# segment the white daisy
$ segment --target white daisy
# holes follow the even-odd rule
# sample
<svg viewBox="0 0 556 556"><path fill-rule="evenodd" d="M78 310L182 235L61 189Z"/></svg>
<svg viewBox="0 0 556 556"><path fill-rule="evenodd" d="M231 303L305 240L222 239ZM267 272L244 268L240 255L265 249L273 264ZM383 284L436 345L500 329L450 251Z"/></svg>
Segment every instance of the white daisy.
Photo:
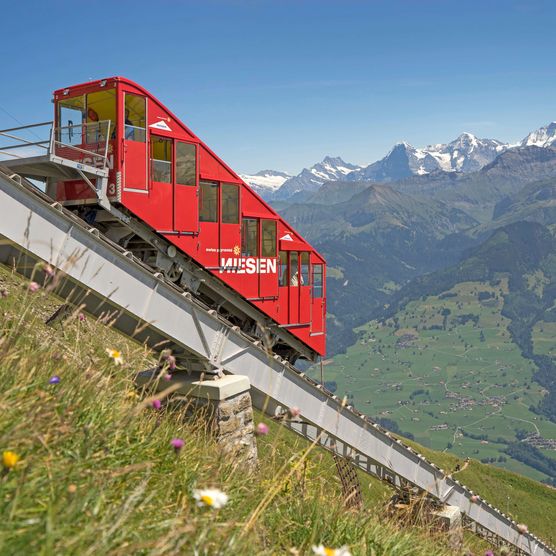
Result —
<svg viewBox="0 0 556 556"><path fill-rule="evenodd" d="M106 348L106 351L109 357L113 359L114 363L117 365L122 365L123 363L123 358L121 352L117 350Z"/></svg>
<svg viewBox="0 0 556 556"><path fill-rule="evenodd" d="M217 489L198 489L193 491L193 496L196 501L197 506L201 507L206 506L215 509L219 509L223 507L228 501L228 495L225 493Z"/></svg>

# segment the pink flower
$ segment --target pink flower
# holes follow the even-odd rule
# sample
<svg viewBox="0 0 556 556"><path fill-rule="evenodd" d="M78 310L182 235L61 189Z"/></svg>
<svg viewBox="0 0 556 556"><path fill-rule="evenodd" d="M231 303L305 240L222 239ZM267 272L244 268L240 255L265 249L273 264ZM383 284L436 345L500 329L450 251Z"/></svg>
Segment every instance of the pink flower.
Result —
<svg viewBox="0 0 556 556"><path fill-rule="evenodd" d="M8 296L8 292L7 290L2 288L1 290L0 288L0 297L3 298L7 298Z"/></svg>
<svg viewBox="0 0 556 556"><path fill-rule="evenodd" d="M46 275L50 277L54 276L55 271L54 271L53 267L48 264L46 264L43 268L44 271Z"/></svg>
<svg viewBox="0 0 556 556"><path fill-rule="evenodd" d="M152 407L157 410L161 408L161 401L157 399L156 399L151 402Z"/></svg>
<svg viewBox="0 0 556 556"><path fill-rule="evenodd" d="M495 556L493 551L489 550L488 549L485 553L485 556Z"/></svg>
<svg viewBox="0 0 556 556"><path fill-rule="evenodd" d="M289 408L288 413L290 418L294 418L298 417L301 413L301 411L298 407L292 406L294 407Z"/></svg>
<svg viewBox="0 0 556 556"><path fill-rule="evenodd" d="M168 373L167 373L163 375L163 379L166 381L170 381L172 379L172 375Z"/></svg>
<svg viewBox="0 0 556 556"><path fill-rule="evenodd" d="M261 422L259 423L258 423L255 430L255 434L259 436L263 436L268 434L269 432L269 428L265 423Z"/></svg>
<svg viewBox="0 0 556 556"><path fill-rule="evenodd" d="M78 316L78 320L82 322L85 321L85 315L83 313L79 313Z"/></svg>
<svg viewBox="0 0 556 556"><path fill-rule="evenodd" d="M170 370L173 371L176 369L176 358L172 355L165 355L163 359L165 360Z"/></svg>
<svg viewBox="0 0 556 556"><path fill-rule="evenodd" d="M28 286L28 290L29 292L34 293L38 291L40 288L40 286L37 282L31 281Z"/></svg>
<svg viewBox="0 0 556 556"><path fill-rule="evenodd" d="M176 452L178 452L184 447L185 443L183 439L179 438L173 438L170 443Z"/></svg>

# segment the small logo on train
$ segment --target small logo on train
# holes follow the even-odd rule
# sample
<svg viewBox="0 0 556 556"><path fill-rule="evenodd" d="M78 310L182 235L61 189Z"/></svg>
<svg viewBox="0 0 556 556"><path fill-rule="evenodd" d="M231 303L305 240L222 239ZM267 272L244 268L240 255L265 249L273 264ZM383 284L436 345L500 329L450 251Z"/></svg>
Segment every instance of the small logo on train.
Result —
<svg viewBox="0 0 556 556"><path fill-rule="evenodd" d="M168 131L172 131L172 130L165 121L161 120L157 122L150 125L149 124L149 128L151 128L163 130Z"/></svg>
<svg viewBox="0 0 556 556"><path fill-rule="evenodd" d="M268 258L254 258L250 257L246 258L237 258L221 258L220 273L251 274L276 274L277 270L277 263L276 259Z"/></svg>
<svg viewBox="0 0 556 556"><path fill-rule="evenodd" d="M293 241L293 239L289 232L284 235L285 236L280 237L280 240L289 241Z"/></svg>
<svg viewBox="0 0 556 556"><path fill-rule="evenodd" d="M235 256L239 256L241 251L239 245L235 245L233 248L233 253Z"/></svg>

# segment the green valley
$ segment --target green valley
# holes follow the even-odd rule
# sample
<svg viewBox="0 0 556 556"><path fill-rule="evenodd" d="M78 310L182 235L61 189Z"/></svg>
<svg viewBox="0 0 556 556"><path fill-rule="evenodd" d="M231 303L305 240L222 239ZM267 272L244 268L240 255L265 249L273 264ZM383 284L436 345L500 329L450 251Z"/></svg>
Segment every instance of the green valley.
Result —
<svg viewBox="0 0 556 556"><path fill-rule="evenodd" d="M504 451L521 436L532 433L547 439L556 438L556 424L533 411L543 398L544 389L532 379L536 369L535 364L522 356L508 329L509 319L502 315L504 296L508 294L508 275L501 274L489 282L476 281L459 283L449 290L412 301L384 322L375 320L357 329L360 338L345 354L337 356L325 366L325 380L330 384L336 382L337 394L344 394L361 410L402 434L436 450L449 450L461 457L475 458L527 475L538 480L546 480L550 476L509 456ZM545 323L535 328L535 345L542 345L544 350L554 348L553 323ZM556 450L542 450L546 457L556 460Z"/></svg>

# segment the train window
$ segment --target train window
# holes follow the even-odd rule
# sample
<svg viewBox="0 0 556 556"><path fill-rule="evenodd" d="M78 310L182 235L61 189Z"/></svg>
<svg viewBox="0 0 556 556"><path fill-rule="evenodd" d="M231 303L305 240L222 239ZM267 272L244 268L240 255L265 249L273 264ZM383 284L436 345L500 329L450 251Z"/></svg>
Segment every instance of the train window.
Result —
<svg viewBox="0 0 556 556"><path fill-rule="evenodd" d="M233 224L239 224L239 187L232 184L222 184L222 223Z"/></svg>
<svg viewBox="0 0 556 556"><path fill-rule="evenodd" d="M115 138L116 106L116 93L114 89L109 89L90 93L86 95L86 131L87 143L98 143L104 141L109 138Z"/></svg>
<svg viewBox="0 0 556 556"><path fill-rule="evenodd" d="M280 269L279 278L280 276L279 282L279 286L287 286L289 282L288 254L288 251L280 251L279 254Z"/></svg>
<svg viewBox="0 0 556 556"><path fill-rule="evenodd" d="M167 183L171 183L172 179L172 140L152 135L151 138L151 180L155 182Z"/></svg>
<svg viewBox="0 0 556 556"><path fill-rule="evenodd" d="M179 140L176 144L176 183L182 185L187 185L196 186L196 148L194 144L181 142Z"/></svg>
<svg viewBox="0 0 556 556"><path fill-rule="evenodd" d="M300 263L301 285L307 286L310 284L309 279L309 252L300 252Z"/></svg>
<svg viewBox="0 0 556 556"><path fill-rule="evenodd" d="M58 140L62 143L68 145L78 145L82 144L82 129L81 127L85 110L85 96L79 96L63 99L58 102Z"/></svg>
<svg viewBox="0 0 556 556"><path fill-rule="evenodd" d="M312 298L323 298L323 264L313 264L313 283Z"/></svg>
<svg viewBox="0 0 556 556"><path fill-rule="evenodd" d="M298 253L294 251L290 251L290 286L299 286L300 282L298 263Z"/></svg>
<svg viewBox="0 0 556 556"><path fill-rule="evenodd" d="M130 141L145 142L146 138L146 101L145 97L125 92L124 111L125 139Z"/></svg>
<svg viewBox="0 0 556 556"><path fill-rule="evenodd" d="M258 257L258 251L259 237L258 234L258 219L250 219L244 218L242 221L242 257Z"/></svg>
<svg viewBox="0 0 556 556"><path fill-rule="evenodd" d="M276 257L276 244L277 232L276 221L272 220L262 220L262 257Z"/></svg>
<svg viewBox="0 0 556 556"><path fill-rule="evenodd" d="M199 219L203 222L218 222L218 184L209 182L201 182L200 187L200 204Z"/></svg>

